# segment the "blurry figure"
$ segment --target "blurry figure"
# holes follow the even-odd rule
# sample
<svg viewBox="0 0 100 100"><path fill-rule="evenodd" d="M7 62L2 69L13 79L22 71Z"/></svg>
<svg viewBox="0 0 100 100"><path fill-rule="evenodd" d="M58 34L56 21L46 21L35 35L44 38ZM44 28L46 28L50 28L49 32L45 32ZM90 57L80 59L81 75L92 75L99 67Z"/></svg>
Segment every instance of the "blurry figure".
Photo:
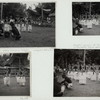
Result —
<svg viewBox="0 0 100 100"><path fill-rule="evenodd" d="M54 96L57 97L63 96L63 94L65 90L66 86L63 84L58 82L57 77L54 73Z"/></svg>
<svg viewBox="0 0 100 100"><path fill-rule="evenodd" d="M10 24L12 28L11 32L13 33L15 40L19 40L21 37L20 33L12 21Z"/></svg>
<svg viewBox="0 0 100 100"><path fill-rule="evenodd" d="M20 34L21 32L21 27L19 19L18 22L17 20L15 25L19 32Z"/></svg>
<svg viewBox="0 0 100 100"><path fill-rule="evenodd" d="M25 86L26 80L25 76L23 75L25 74L22 74L21 79L21 86Z"/></svg>
<svg viewBox="0 0 100 100"><path fill-rule="evenodd" d="M92 20L90 18L87 22L87 27L88 29L92 29Z"/></svg>
<svg viewBox="0 0 100 100"><path fill-rule="evenodd" d="M19 71L16 75L17 84L20 84L20 76Z"/></svg>
<svg viewBox="0 0 100 100"><path fill-rule="evenodd" d="M7 69L4 79L4 85L9 86L10 86L10 74L11 70L9 69Z"/></svg>
<svg viewBox="0 0 100 100"><path fill-rule="evenodd" d="M91 79L92 81L96 81L96 74L94 70L92 73Z"/></svg>
<svg viewBox="0 0 100 100"><path fill-rule="evenodd" d="M24 18L22 21L21 27L21 31L24 32L26 31L26 26Z"/></svg>
<svg viewBox="0 0 100 100"><path fill-rule="evenodd" d="M4 21L2 19L0 22L0 36L3 36L4 29L3 31L4 24Z"/></svg>
<svg viewBox="0 0 100 100"><path fill-rule="evenodd" d="M85 71L82 71L79 76L79 84L84 85L86 84L86 75Z"/></svg>
<svg viewBox="0 0 100 100"><path fill-rule="evenodd" d="M4 25L4 34L5 38L11 37L10 36L10 31L12 30L11 26L10 26L8 21L6 21Z"/></svg>
<svg viewBox="0 0 100 100"><path fill-rule="evenodd" d="M64 81L60 83L62 83L65 84L67 88L72 88L73 85L71 79L64 74L64 75L61 76L64 78Z"/></svg>
<svg viewBox="0 0 100 100"><path fill-rule="evenodd" d="M32 32L32 24L30 20L28 22L28 32Z"/></svg>

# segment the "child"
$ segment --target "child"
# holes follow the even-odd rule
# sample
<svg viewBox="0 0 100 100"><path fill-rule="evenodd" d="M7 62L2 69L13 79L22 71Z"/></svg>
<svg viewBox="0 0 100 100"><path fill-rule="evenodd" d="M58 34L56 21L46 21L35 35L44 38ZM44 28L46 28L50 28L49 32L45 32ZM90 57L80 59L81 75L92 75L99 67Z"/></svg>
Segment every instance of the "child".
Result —
<svg viewBox="0 0 100 100"><path fill-rule="evenodd" d="M4 78L4 85L9 86L10 86L10 70L7 70L6 74Z"/></svg>
<svg viewBox="0 0 100 100"><path fill-rule="evenodd" d="M22 20L21 29L22 32L25 32L26 31L26 27L25 20Z"/></svg>
<svg viewBox="0 0 100 100"><path fill-rule="evenodd" d="M18 72L16 75L17 84L20 84L20 74Z"/></svg>
<svg viewBox="0 0 100 100"><path fill-rule="evenodd" d="M32 25L30 19L28 22L28 32L32 32Z"/></svg>
<svg viewBox="0 0 100 100"><path fill-rule="evenodd" d="M22 73L21 78L21 84L19 85L24 86L25 86L26 79L24 75L24 73Z"/></svg>

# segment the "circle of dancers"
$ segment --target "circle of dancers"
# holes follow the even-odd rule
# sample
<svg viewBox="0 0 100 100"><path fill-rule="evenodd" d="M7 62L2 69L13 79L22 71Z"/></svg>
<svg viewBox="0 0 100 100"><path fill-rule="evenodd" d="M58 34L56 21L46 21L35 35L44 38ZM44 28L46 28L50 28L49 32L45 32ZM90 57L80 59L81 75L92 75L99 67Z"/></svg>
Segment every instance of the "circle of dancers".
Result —
<svg viewBox="0 0 100 100"><path fill-rule="evenodd" d="M11 36L14 38L16 39L14 40L19 40L21 37L21 32L30 32L28 33L32 32L32 21L30 19L22 18L18 18L14 19L11 17L9 18L4 19L6 20L0 20L0 36L5 36L3 37L7 38Z"/></svg>
<svg viewBox="0 0 100 100"><path fill-rule="evenodd" d="M25 86L26 83L25 72L20 70L16 73L16 83L20 85L21 86ZM10 86L12 84L11 81L11 70L9 69L7 69L5 75L3 79L4 81L4 85L6 86Z"/></svg>
<svg viewBox="0 0 100 100"><path fill-rule="evenodd" d="M54 96L62 96L63 95L66 88L68 89L72 89L74 84L73 85L73 80L79 83L79 85L86 85L87 84L87 80L94 81L100 81L100 73L99 69L94 68L96 67L92 68L94 67L87 68L87 69L86 71L84 67L80 70L77 68L73 68L67 71L67 69L63 68L65 69L63 69L58 66L59 67L55 67L54 70ZM59 80L59 77L61 81L57 81Z"/></svg>

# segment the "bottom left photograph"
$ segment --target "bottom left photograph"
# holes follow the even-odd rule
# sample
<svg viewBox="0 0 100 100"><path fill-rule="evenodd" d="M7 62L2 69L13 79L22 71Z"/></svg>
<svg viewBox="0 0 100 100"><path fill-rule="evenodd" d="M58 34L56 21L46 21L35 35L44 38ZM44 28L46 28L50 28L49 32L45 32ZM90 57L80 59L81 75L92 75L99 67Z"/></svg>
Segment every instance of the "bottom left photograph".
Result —
<svg viewBox="0 0 100 100"><path fill-rule="evenodd" d="M30 96L30 54L28 53L1 53L0 56L0 96Z"/></svg>

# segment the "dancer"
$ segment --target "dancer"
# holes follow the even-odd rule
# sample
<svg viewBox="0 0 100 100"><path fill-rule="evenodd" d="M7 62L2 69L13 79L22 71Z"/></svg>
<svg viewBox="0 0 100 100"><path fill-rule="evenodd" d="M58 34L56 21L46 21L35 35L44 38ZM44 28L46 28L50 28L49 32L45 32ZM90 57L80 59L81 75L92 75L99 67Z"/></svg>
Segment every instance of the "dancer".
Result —
<svg viewBox="0 0 100 100"><path fill-rule="evenodd" d="M85 71L82 71L79 77L79 84L84 85L86 84L86 75Z"/></svg>
<svg viewBox="0 0 100 100"><path fill-rule="evenodd" d="M30 19L28 22L28 32L32 32L32 24Z"/></svg>
<svg viewBox="0 0 100 100"><path fill-rule="evenodd" d="M9 86L10 86L10 74L11 70L9 69L7 69L4 79L4 85Z"/></svg>

